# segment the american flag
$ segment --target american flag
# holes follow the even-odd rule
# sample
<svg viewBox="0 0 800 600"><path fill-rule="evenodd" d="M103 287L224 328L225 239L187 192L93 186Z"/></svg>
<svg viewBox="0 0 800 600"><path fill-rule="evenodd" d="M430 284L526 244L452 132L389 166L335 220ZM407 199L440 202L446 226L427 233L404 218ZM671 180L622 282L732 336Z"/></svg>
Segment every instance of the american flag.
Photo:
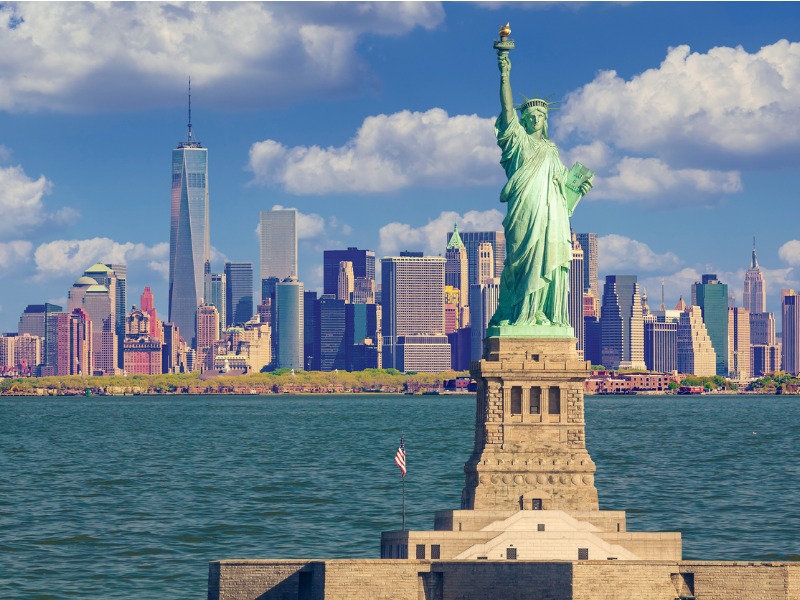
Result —
<svg viewBox="0 0 800 600"><path fill-rule="evenodd" d="M400 445L394 459L395 462L400 469L403 477L405 477L407 472L406 467L406 457L404 443L404 436L401 436Z"/></svg>

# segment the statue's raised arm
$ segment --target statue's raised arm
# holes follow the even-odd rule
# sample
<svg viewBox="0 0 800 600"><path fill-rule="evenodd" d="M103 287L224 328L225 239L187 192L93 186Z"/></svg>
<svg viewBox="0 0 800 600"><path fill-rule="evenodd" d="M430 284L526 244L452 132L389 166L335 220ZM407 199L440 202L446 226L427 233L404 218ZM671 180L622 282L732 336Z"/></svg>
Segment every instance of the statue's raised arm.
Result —
<svg viewBox="0 0 800 600"><path fill-rule="evenodd" d="M516 120L516 112L513 105L513 96L510 81L511 63L508 50L498 50L498 65L501 73L500 82L500 96L501 110L500 117L503 126L507 126L512 120Z"/></svg>

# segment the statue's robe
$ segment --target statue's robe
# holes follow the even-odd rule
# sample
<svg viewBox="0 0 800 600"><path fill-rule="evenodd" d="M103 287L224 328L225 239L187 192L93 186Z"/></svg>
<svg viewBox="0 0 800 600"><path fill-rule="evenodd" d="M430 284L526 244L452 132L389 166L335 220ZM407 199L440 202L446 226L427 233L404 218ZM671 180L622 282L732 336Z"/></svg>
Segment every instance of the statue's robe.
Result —
<svg viewBox="0 0 800 600"><path fill-rule="evenodd" d="M569 289L568 272L572 255L572 246L569 219L577 199L576 195L567 191L564 184L568 171L561 161L556 146L547 139L539 139L528 134L515 116L512 121L504 126L502 117L498 117L495 128L498 144L502 151L501 164L505 170L508 180L501 193L500 200L507 203L507 214L503 222L506 239L506 258L501 280L500 303L490 325L569 324L567 300ZM573 200L569 206L568 197Z"/></svg>

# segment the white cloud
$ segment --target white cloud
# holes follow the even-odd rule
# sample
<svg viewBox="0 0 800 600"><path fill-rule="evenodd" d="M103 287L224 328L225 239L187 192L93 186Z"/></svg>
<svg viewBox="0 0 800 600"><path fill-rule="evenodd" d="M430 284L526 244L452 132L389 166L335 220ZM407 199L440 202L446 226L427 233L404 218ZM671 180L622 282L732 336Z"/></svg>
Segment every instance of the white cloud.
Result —
<svg viewBox="0 0 800 600"><path fill-rule="evenodd" d="M624 201L635 201L658 202L671 207L684 205L708 205L717 203L722 196L742 191L742 184L739 172L695 169L674 169L659 159L625 157L618 162L607 176L594 179L595 188L586 199L612 199Z"/></svg>
<svg viewBox="0 0 800 600"><path fill-rule="evenodd" d="M34 257L38 279L78 275L96 262L129 264L134 261L146 264L155 271L163 274L165 261L169 252L169 244L164 242L149 246L139 243L126 242L120 243L108 238L94 238L82 240L57 240L41 244L35 250Z"/></svg>
<svg viewBox="0 0 800 600"><path fill-rule="evenodd" d="M627 237L615 234L598 237L599 270L607 274L621 274L624 270L635 274L641 271L670 271L680 265L682 261L677 256L671 252L660 254L655 253L647 244Z"/></svg>
<svg viewBox="0 0 800 600"><path fill-rule="evenodd" d="M382 227L379 231L379 251L382 256L398 255L400 251L409 250L423 251L427 255L444 255L446 248L446 238L447 232L452 231L454 223L458 225L459 231L495 231L503 229L502 225L503 215L496 208L485 211L469 211L461 215L453 211L442 212L439 216L420 227L414 227L406 223L392 222Z"/></svg>
<svg viewBox="0 0 800 600"><path fill-rule="evenodd" d="M791 266L796 266L800 265L800 240L790 240L781 246L778 251L779 257Z"/></svg>
<svg viewBox="0 0 800 600"><path fill-rule="evenodd" d="M716 47L705 53L691 52L687 45L670 49L661 65L625 80L613 71L602 71L592 81L568 96L559 119L561 131L573 131L587 139L601 139L626 152L646 153L688 165L699 161L741 165L748 158L783 154L790 148L797 149L800 144L800 44L781 40L752 54L740 47Z"/></svg>
<svg viewBox="0 0 800 600"><path fill-rule="evenodd" d="M148 107L176 100L176 85L190 73L204 105L222 107L268 105L312 95L350 94L369 83L370 75L356 47L362 35L401 35L417 27L434 29L445 17L440 3L200 3L24 3L0 5L0 70L4 75L0 95L0 109L26 111L47 109L70 111Z"/></svg>
<svg viewBox="0 0 800 600"><path fill-rule="evenodd" d="M22 263L26 263L31 259L32 246L31 242L24 240L16 240L7 242L0 242L0 269L5 270L10 270Z"/></svg>
<svg viewBox="0 0 800 600"><path fill-rule="evenodd" d="M74 221L78 212L68 206L55 212L47 212L42 198L52 190L52 183L42 174L37 180L28 177L21 166L0 167L0 236L10 233L17 233L22 229L27 229L45 224L62 225Z"/></svg>
<svg viewBox="0 0 800 600"><path fill-rule="evenodd" d="M372 193L393 191L416 185L446 187L492 183L500 183L503 171L498 167L499 153L493 132L492 119L481 118L476 115L450 115L443 109L434 108L424 112L403 111L389 115L383 114L366 118L353 138L340 147L298 146L289 148L271 139L251 145L249 165L255 176L254 183L278 185L293 194Z"/></svg>

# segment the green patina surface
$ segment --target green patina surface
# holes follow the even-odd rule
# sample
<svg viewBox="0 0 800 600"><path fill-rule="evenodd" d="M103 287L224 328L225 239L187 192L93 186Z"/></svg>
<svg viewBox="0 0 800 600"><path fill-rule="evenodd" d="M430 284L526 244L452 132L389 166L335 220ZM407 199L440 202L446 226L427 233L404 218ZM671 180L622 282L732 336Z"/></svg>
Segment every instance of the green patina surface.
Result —
<svg viewBox="0 0 800 600"><path fill-rule="evenodd" d="M557 146L548 139L547 117L550 103L541 99L526 100L520 107L514 107L510 79L511 63L508 54L513 45L504 39L510 32L501 30L501 42L496 43L501 79L501 111L495 125L497 141L502 151L501 162L508 180L500 195L500 201L507 204L507 213L503 222L506 240L506 258L501 280L498 308L489 325L486 336L533 337L575 337L569 322L569 270L572 252L569 218L579 201L591 188L592 171L577 163L570 170L561 162Z"/></svg>

